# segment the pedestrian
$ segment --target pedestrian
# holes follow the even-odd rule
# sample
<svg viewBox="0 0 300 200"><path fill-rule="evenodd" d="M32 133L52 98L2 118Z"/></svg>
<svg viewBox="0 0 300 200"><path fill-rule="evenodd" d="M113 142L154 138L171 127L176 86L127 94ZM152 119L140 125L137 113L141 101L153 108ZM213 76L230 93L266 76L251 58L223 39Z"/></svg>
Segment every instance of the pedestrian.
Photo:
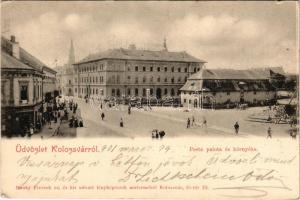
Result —
<svg viewBox="0 0 300 200"><path fill-rule="evenodd" d="M54 123L57 123L57 111L54 111Z"/></svg>
<svg viewBox="0 0 300 200"><path fill-rule="evenodd" d="M100 108L102 111L103 106L101 101Z"/></svg>
<svg viewBox="0 0 300 200"><path fill-rule="evenodd" d="M190 118L188 118L187 121L187 128L190 128Z"/></svg>
<svg viewBox="0 0 300 200"><path fill-rule="evenodd" d="M83 122L81 118L79 122L79 127L83 127Z"/></svg>
<svg viewBox="0 0 300 200"><path fill-rule="evenodd" d="M194 126L195 120L194 116L192 116L192 122L191 126Z"/></svg>
<svg viewBox="0 0 300 200"><path fill-rule="evenodd" d="M128 113L130 116L131 112L131 106L129 104L128 109Z"/></svg>
<svg viewBox="0 0 300 200"><path fill-rule="evenodd" d="M74 127L76 128L79 127L78 120L76 116L74 123Z"/></svg>
<svg viewBox="0 0 300 200"><path fill-rule="evenodd" d="M124 123L122 118L121 117L120 123L120 127L124 127Z"/></svg>
<svg viewBox="0 0 300 200"><path fill-rule="evenodd" d="M267 138L272 138L272 131L270 126L267 131Z"/></svg>
<svg viewBox="0 0 300 200"><path fill-rule="evenodd" d="M105 115L102 111L101 116L102 122L104 120L105 116Z"/></svg>
<svg viewBox="0 0 300 200"><path fill-rule="evenodd" d="M239 130L239 125L237 121L234 126L235 130L235 133L238 134Z"/></svg>
<svg viewBox="0 0 300 200"><path fill-rule="evenodd" d="M206 129L207 126L207 121L205 117L204 116L202 126L205 126Z"/></svg>
<svg viewBox="0 0 300 200"><path fill-rule="evenodd" d="M31 137L34 133L34 128L32 122L30 125L30 129L28 137Z"/></svg>

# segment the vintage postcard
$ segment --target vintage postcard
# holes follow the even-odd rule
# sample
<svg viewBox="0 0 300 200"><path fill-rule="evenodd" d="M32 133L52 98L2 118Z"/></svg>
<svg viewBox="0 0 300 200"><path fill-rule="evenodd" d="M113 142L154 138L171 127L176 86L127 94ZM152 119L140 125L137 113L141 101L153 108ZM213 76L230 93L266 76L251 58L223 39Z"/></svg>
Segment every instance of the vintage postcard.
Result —
<svg viewBox="0 0 300 200"><path fill-rule="evenodd" d="M1 169L0 186L2 198L77 198L118 199L205 199L209 200L250 199L270 200L287 199L299 199L299 11L298 2L286 1L226 1L222 2L200 1L136 1L10 1L1 3Z"/></svg>

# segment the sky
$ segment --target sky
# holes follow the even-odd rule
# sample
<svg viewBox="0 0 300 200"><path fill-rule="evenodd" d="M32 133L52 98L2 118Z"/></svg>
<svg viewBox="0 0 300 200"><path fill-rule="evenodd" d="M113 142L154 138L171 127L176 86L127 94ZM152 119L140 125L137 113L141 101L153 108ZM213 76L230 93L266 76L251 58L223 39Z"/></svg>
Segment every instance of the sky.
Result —
<svg viewBox="0 0 300 200"><path fill-rule="evenodd" d="M282 66L286 72L291 73L298 72L299 48L298 31L298 11L296 2L259 2L249 1L245 2L239 1L209 2L202 1L176 2L132 2L92 1L88 2L78 1L58 2L52 1L46 2L35 1L31 2L7 2L1 3L1 25L2 35L15 35L20 45L49 66L62 65L67 62L71 38L74 44L76 62L90 54L113 48L126 48L130 44L135 44L140 49L158 50L162 48L164 38L166 38L169 51L185 51L198 58L206 61L206 68L225 68L242 69L259 67Z"/></svg>

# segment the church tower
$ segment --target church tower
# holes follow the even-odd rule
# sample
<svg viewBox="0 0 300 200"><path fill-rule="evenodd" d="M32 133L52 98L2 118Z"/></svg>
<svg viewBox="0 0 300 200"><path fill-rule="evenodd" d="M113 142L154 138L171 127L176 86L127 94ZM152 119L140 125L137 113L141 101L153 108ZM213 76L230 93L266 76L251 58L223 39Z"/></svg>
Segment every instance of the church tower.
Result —
<svg viewBox="0 0 300 200"><path fill-rule="evenodd" d="M166 37L164 37L163 47L163 51L168 51L167 44Z"/></svg>
<svg viewBox="0 0 300 200"><path fill-rule="evenodd" d="M69 57L68 64L71 65L74 63L75 63L75 55L74 50L73 41L71 38L71 43L69 53Z"/></svg>

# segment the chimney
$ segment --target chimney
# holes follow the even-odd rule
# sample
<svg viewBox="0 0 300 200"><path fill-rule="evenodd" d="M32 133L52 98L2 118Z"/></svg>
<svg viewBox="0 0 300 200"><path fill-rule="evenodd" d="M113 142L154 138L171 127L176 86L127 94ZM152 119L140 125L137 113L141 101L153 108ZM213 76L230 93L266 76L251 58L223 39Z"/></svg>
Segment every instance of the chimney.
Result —
<svg viewBox="0 0 300 200"><path fill-rule="evenodd" d="M10 43L11 42L12 47L11 48L11 55L16 58L19 59L20 59L20 49L19 44L20 43L16 42L16 38L13 34L11 37Z"/></svg>
<svg viewBox="0 0 300 200"><path fill-rule="evenodd" d="M16 42L15 38L16 39L14 35L11 35L11 42L15 42L14 43Z"/></svg>

